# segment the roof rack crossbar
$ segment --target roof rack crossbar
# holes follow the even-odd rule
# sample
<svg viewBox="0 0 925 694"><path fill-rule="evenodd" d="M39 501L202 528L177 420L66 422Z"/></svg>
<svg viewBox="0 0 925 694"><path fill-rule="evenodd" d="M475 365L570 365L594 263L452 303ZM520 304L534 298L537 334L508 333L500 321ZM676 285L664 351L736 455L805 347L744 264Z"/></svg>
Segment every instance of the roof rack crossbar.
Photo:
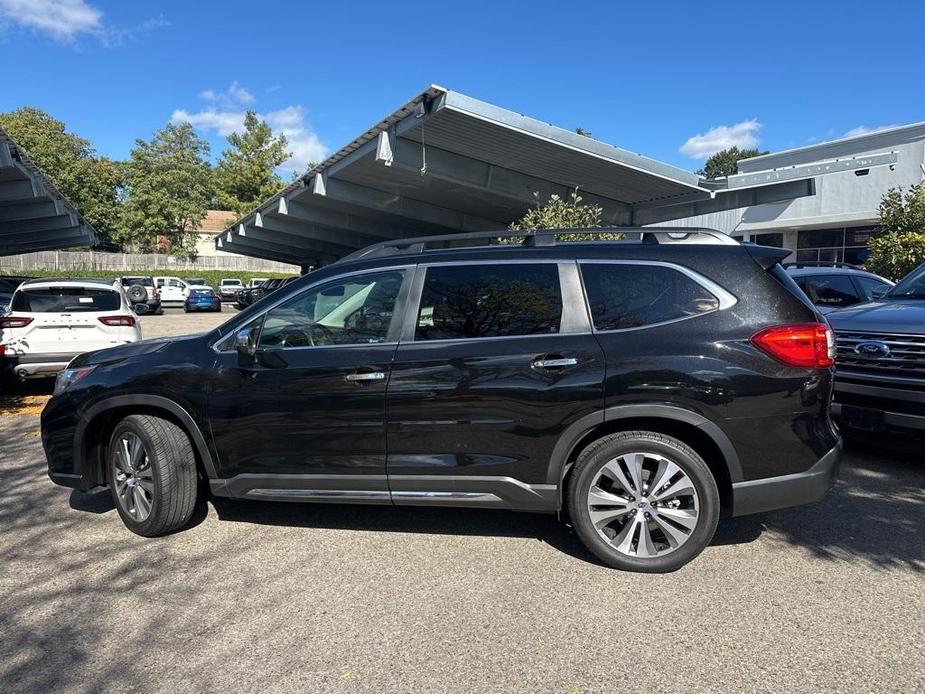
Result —
<svg viewBox="0 0 925 694"><path fill-rule="evenodd" d="M500 242L506 239L521 239L520 245L530 247L553 246L557 244L557 237L567 235L597 236L613 234L638 235L636 242L647 243L702 243L726 245L738 245L737 241L727 234L716 230L698 227L602 227L598 228L580 228L546 229L515 231L486 231L416 237L386 241L360 250L345 257L341 261L365 259L400 253L416 254L431 250L444 250L450 248L470 248Z"/></svg>

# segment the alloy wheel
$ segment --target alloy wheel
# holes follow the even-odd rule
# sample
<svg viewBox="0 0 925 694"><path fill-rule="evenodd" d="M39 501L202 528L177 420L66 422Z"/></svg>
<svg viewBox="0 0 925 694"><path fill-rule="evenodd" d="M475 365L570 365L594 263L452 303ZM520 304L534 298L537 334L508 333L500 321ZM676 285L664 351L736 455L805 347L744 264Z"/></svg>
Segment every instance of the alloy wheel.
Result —
<svg viewBox="0 0 925 694"><path fill-rule="evenodd" d="M587 504L590 520L601 537L621 554L639 559L659 557L669 554L685 544L697 527L700 513L700 505L697 492L690 477L677 463L662 455L644 452L631 452L619 456L606 463L596 474L587 495Z"/></svg>
<svg viewBox="0 0 925 694"><path fill-rule="evenodd" d="M140 438L132 432L121 433L111 454L117 498L124 512L139 522L146 520L151 512L154 501L154 479L149 457Z"/></svg>

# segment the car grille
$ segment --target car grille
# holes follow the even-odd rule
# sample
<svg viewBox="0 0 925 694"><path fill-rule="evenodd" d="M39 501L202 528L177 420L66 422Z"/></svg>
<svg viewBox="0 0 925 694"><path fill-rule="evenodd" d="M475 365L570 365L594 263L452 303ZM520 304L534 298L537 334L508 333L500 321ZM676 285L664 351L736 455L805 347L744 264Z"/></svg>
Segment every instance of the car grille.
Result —
<svg viewBox="0 0 925 694"><path fill-rule="evenodd" d="M836 367L855 372L907 378L925 378L925 335L912 335L879 333L837 332L836 337ZM866 342L882 342L889 348L889 355L881 357L861 354L856 351L856 346Z"/></svg>

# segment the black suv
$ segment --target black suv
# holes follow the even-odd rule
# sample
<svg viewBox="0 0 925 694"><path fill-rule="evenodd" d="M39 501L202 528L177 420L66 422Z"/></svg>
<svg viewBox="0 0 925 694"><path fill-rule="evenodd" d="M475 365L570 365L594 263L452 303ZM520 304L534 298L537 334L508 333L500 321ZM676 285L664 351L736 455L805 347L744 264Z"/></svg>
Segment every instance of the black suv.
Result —
<svg viewBox="0 0 925 694"><path fill-rule="evenodd" d="M863 435L871 434L882 442L885 433L890 433L890 442L920 445L925 434L925 263L910 273L879 299L829 314L828 318L837 336L837 369L833 411L842 426L851 432Z"/></svg>
<svg viewBox="0 0 925 694"><path fill-rule="evenodd" d="M600 559L617 568L656 572L674 570L694 558L710 542L721 514L748 514L818 500L832 484L841 457L841 441L829 415L834 344L826 323L778 263L787 250L741 245L717 231L610 229L636 240L558 243L555 231L508 236L506 244L482 245L504 233L414 239L372 247L296 280L206 335L149 341L80 356L62 373L42 417L42 433L52 481L84 490L109 484L119 513L131 531L150 537L184 526L197 498L197 476L207 479L212 495L250 499L496 508L564 514Z"/></svg>

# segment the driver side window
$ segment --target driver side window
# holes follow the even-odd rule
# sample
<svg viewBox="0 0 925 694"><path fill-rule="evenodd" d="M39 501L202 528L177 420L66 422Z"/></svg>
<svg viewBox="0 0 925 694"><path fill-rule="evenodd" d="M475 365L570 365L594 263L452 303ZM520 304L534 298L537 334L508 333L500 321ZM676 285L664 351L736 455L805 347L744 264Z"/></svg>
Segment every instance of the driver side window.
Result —
<svg viewBox="0 0 925 694"><path fill-rule="evenodd" d="M258 347L262 349L380 343L386 340L393 317L395 305L404 276L404 271L387 271L379 273L367 273L340 280L314 288L296 296L266 314L260 334Z"/></svg>

